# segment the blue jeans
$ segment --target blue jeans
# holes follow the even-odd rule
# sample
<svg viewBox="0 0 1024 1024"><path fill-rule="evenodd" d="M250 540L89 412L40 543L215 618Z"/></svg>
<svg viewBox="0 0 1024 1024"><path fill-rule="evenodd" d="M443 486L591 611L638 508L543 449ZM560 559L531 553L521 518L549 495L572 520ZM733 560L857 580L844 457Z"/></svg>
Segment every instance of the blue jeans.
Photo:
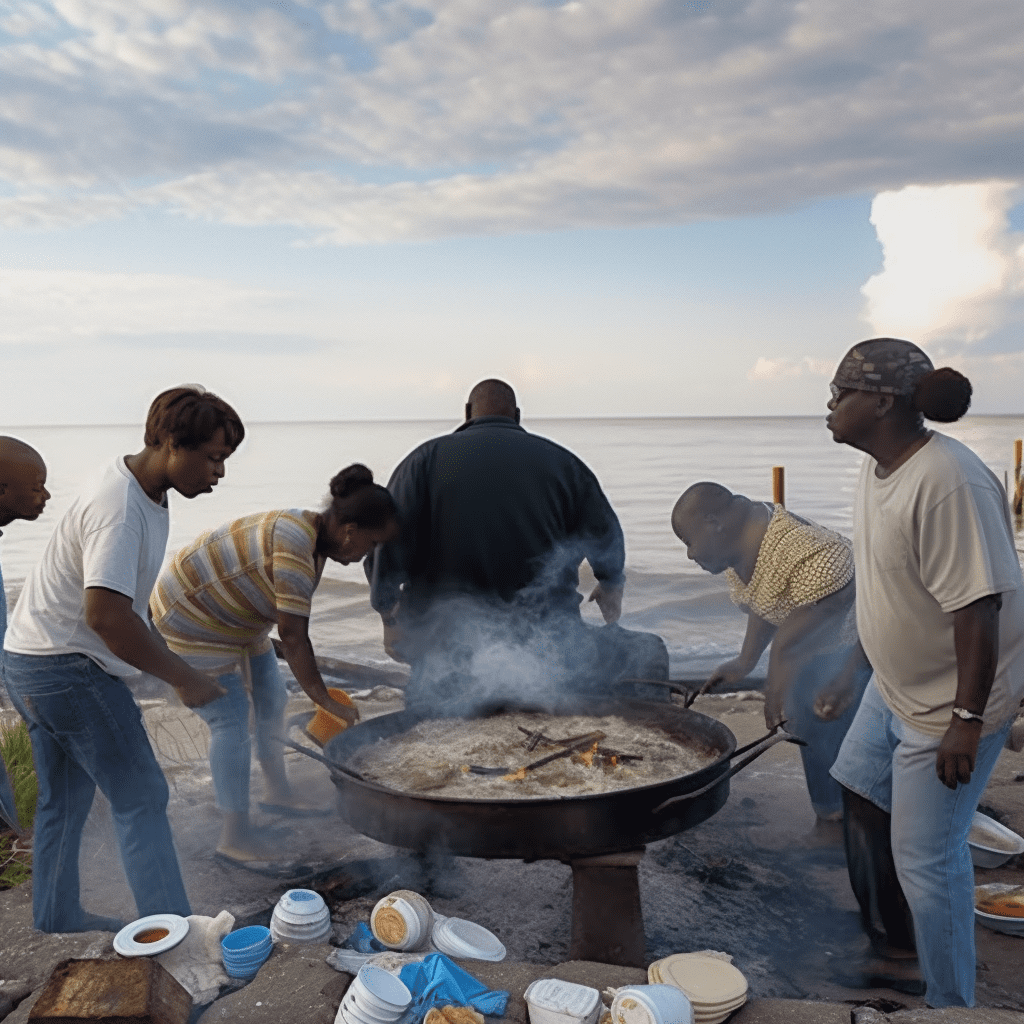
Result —
<svg viewBox="0 0 1024 1024"><path fill-rule="evenodd" d="M936 773L936 755L941 738L928 735L902 721L890 709L871 680L831 773L840 783L891 814L892 851L898 877L911 911L920 966L927 986L926 1001L932 1007L973 1006L976 969L974 931L974 874L967 838L975 810L1005 742L1012 721L980 740L974 772L969 782L951 791L940 782Z"/></svg>
<svg viewBox="0 0 1024 1024"><path fill-rule="evenodd" d="M161 912L189 916L190 911L167 817L168 786L151 748L139 708L124 681L107 674L85 655L29 656L4 651L5 678L12 702L28 724L38 782L33 854L33 915L35 928L46 933L80 930L84 913L80 901L79 858L81 835L98 786L110 802L122 862L141 917Z"/></svg>
<svg viewBox="0 0 1024 1024"><path fill-rule="evenodd" d="M241 674L235 671L218 676L217 682L228 691L225 695L195 710L206 723L211 733L210 760L217 805L221 811L239 813L248 812L251 767L250 708L249 698ZM283 760L283 747L270 737L283 734L283 714L288 698L275 653L270 652L250 658L257 755L261 762L273 759Z"/></svg>

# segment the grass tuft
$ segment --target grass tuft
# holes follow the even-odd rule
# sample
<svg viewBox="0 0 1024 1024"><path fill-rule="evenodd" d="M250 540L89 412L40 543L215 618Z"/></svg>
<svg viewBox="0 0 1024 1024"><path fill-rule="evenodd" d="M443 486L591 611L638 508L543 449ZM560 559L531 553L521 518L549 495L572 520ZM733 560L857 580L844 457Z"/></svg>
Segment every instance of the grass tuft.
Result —
<svg viewBox="0 0 1024 1024"><path fill-rule="evenodd" d="M20 827L26 831L30 829L34 820L37 792L37 781L32 758L31 743L26 722L20 721L13 725L0 724L0 754L5 764L15 798L15 807ZM14 833L3 829L0 833L0 889L11 888L27 880L31 875L31 849L23 849L25 841L20 844Z"/></svg>

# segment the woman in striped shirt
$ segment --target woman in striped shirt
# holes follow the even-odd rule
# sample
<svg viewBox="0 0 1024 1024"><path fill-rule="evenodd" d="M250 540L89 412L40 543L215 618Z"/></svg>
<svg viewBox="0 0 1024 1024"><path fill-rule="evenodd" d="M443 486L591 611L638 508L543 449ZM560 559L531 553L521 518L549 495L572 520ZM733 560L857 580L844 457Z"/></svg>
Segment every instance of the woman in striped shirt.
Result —
<svg viewBox="0 0 1024 1024"><path fill-rule="evenodd" d="M270 737L282 734L287 694L268 632L277 625L285 658L300 685L317 706L352 723L359 716L355 709L331 699L317 667L308 629L312 598L327 559L345 564L362 559L375 545L393 539L398 529L394 503L387 489L374 483L370 469L357 463L339 472L330 482L331 501L324 511L279 510L243 517L206 533L178 553L160 575L150 603L154 621L170 648L194 667L215 676L226 695L196 710L211 730L210 761L217 803L225 818L217 853L231 860L245 862L269 859L260 849L249 823L249 782L251 759L249 685L254 713L257 755L266 781L266 809L295 813L312 810L296 799L287 781L282 746Z"/></svg>

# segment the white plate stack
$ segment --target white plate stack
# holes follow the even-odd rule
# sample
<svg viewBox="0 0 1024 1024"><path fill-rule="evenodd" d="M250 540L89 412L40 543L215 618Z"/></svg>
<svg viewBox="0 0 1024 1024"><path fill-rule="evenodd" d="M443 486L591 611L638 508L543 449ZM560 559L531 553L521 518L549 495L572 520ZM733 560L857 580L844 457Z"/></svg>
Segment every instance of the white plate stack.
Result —
<svg viewBox="0 0 1024 1024"><path fill-rule="evenodd" d="M695 1024L719 1024L746 1002L748 985L742 973L728 961L705 953L674 954L652 964L648 967L648 976L651 983L673 985L684 992L692 1004Z"/></svg>
<svg viewBox="0 0 1024 1024"><path fill-rule="evenodd" d="M400 1018L410 1006L412 998L410 991L399 978L376 966L364 965L358 971L341 1002L335 1020L335 1024L392 1024Z"/></svg>
<svg viewBox="0 0 1024 1024"><path fill-rule="evenodd" d="M322 897L314 891L303 889L293 889L285 892L276 905L270 923L270 931L275 942L300 943L325 943L332 934L330 913Z"/></svg>
<svg viewBox="0 0 1024 1024"><path fill-rule="evenodd" d="M506 948L495 935L478 924L464 919L444 917L435 913L435 921L431 935L431 943L436 950L452 958L474 959L498 962L506 957Z"/></svg>

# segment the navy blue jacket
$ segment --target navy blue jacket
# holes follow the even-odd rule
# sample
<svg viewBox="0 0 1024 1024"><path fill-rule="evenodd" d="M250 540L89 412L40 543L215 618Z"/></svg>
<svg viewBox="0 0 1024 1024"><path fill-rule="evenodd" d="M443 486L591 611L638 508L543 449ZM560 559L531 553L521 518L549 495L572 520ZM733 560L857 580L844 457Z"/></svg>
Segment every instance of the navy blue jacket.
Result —
<svg viewBox="0 0 1024 1024"><path fill-rule="evenodd" d="M395 470L387 486L397 505L402 532L397 540L378 547L365 561L373 608L385 613L394 607L401 594L403 608L413 613L425 611L436 598L464 594L501 602L528 602L540 610L579 609L578 567L585 557L598 580L613 587L622 583L625 554L622 527L594 475L578 457L552 441L527 432L510 418L491 416L468 421L451 434L429 440L412 451Z"/></svg>

